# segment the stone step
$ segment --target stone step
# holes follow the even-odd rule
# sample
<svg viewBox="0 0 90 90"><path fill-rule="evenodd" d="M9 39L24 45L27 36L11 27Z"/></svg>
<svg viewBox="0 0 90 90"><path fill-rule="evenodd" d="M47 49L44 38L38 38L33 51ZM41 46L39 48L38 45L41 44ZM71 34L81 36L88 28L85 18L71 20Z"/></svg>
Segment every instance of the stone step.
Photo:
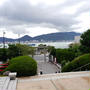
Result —
<svg viewBox="0 0 90 90"><path fill-rule="evenodd" d="M90 72L73 72L71 73L64 73L52 74L48 75L50 74L46 75L48 74L44 75L46 74L42 75L36 76L24 79L19 79L18 83L19 82L27 82L38 81L47 80L51 80L64 79L74 78L79 77L86 77L90 76Z"/></svg>
<svg viewBox="0 0 90 90"><path fill-rule="evenodd" d="M2 89L0 90L7 90L10 80L9 76L8 78L7 76L5 80L4 81L4 82L2 86Z"/></svg>
<svg viewBox="0 0 90 90"><path fill-rule="evenodd" d="M7 90L16 90L17 83L17 79L13 80L10 80Z"/></svg>
<svg viewBox="0 0 90 90"><path fill-rule="evenodd" d="M67 73L53 74L48 75L44 75L29 77L23 77L18 79L17 90L89 90L90 88L90 71L86 72L72 72L68 73L67 71Z"/></svg>
<svg viewBox="0 0 90 90"><path fill-rule="evenodd" d="M12 80L11 81L9 77L8 77L0 77L0 90L16 90L17 80L18 79Z"/></svg>

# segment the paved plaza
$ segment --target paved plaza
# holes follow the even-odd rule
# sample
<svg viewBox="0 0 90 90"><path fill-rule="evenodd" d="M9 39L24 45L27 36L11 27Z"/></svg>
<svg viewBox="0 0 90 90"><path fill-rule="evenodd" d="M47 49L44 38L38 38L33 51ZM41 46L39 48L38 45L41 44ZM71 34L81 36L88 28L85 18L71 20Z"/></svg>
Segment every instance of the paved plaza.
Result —
<svg viewBox="0 0 90 90"><path fill-rule="evenodd" d="M49 74L32 77L24 78L19 78L17 88L17 90L89 90L90 88L90 72L75 72L71 73L64 73L58 74L60 73L56 74Z"/></svg>

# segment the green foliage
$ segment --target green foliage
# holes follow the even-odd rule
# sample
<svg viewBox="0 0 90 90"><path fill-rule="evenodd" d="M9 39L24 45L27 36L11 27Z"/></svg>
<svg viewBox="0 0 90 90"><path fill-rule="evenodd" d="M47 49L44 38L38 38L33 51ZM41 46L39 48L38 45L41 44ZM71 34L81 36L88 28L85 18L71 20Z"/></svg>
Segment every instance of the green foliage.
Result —
<svg viewBox="0 0 90 90"><path fill-rule="evenodd" d="M35 48L33 47L27 46L29 45L21 44L15 44L17 45L13 44L11 45L9 45L8 51L8 55L9 59L13 58L14 57L28 55L32 55L33 57L35 50Z"/></svg>
<svg viewBox="0 0 90 90"><path fill-rule="evenodd" d="M80 49L80 44L76 43L71 43L73 44L70 44L68 49L71 51L75 53L75 57L77 57L83 54L81 53L79 47Z"/></svg>
<svg viewBox="0 0 90 90"><path fill-rule="evenodd" d="M33 57L35 50L35 48L33 47L27 46L29 45L16 44L17 45L13 44L10 44L8 49L4 48L0 48L0 61L6 61L8 59L14 58L14 57L28 55L32 55L32 57Z"/></svg>
<svg viewBox="0 0 90 90"><path fill-rule="evenodd" d="M66 65L62 68L62 72L67 72L72 71L76 69L77 69L78 72L78 69L76 68L78 68L89 63L90 63L90 54L86 54L81 56L80 56L76 58L71 62ZM86 70L90 70L90 64L89 66L82 68L82 71L88 69Z"/></svg>
<svg viewBox="0 0 90 90"><path fill-rule="evenodd" d="M71 43L69 46L69 48L74 48L78 49L80 45L79 43Z"/></svg>
<svg viewBox="0 0 90 90"><path fill-rule="evenodd" d="M51 56L52 54L55 58L56 54L56 50L55 47L52 46L48 48L48 49L50 53Z"/></svg>
<svg viewBox="0 0 90 90"><path fill-rule="evenodd" d="M20 55L32 55L33 56L35 52L35 48L33 47L27 46L29 45L21 44L16 44L16 45L18 48L20 52Z"/></svg>
<svg viewBox="0 0 90 90"><path fill-rule="evenodd" d="M7 61L8 57L7 50L6 48L0 48L0 61Z"/></svg>
<svg viewBox="0 0 90 90"><path fill-rule="evenodd" d="M17 76L31 76L36 74L37 72L37 65L36 61L31 58L32 57L26 56L21 56L14 58L10 60L9 65L5 70L6 71L17 72Z"/></svg>
<svg viewBox="0 0 90 90"><path fill-rule="evenodd" d="M55 47L53 46L47 46L48 52L52 52L50 51Z"/></svg>
<svg viewBox="0 0 90 90"><path fill-rule="evenodd" d="M66 63L66 60L63 60L61 63L62 68Z"/></svg>
<svg viewBox="0 0 90 90"><path fill-rule="evenodd" d="M20 52L18 47L14 44L10 45L9 46L8 51L8 55L9 59L13 58L14 57L20 56Z"/></svg>
<svg viewBox="0 0 90 90"><path fill-rule="evenodd" d="M44 44L39 44L38 47L46 47L48 45Z"/></svg>
<svg viewBox="0 0 90 90"><path fill-rule="evenodd" d="M66 62L71 61L75 58L75 56L74 52L68 49L56 49L56 54L57 62L60 63L64 60L66 60Z"/></svg>
<svg viewBox="0 0 90 90"><path fill-rule="evenodd" d="M80 43L81 43L80 47L80 51L83 53L90 53L90 29L88 30L81 35L81 38Z"/></svg>

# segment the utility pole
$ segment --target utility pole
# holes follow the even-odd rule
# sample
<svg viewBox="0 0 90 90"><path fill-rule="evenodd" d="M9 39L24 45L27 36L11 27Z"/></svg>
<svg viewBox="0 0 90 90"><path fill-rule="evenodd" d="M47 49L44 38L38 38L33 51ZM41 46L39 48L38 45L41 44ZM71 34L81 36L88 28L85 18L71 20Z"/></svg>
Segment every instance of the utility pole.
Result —
<svg viewBox="0 0 90 90"><path fill-rule="evenodd" d="M18 34L18 41L20 45L20 34Z"/></svg>
<svg viewBox="0 0 90 90"><path fill-rule="evenodd" d="M5 48L5 32L3 30L3 48Z"/></svg>
<svg viewBox="0 0 90 90"><path fill-rule="evenodd" d="M44 45L44 60L46 63L46 47Z"/></svg>
<svg viewBox="0 0 90 90"><path fill-rule="evenodd" d="M20 34L18 34L18 42L20 45ZM21 55L20 51L20 47L19 50L19 57Z"/></svg>

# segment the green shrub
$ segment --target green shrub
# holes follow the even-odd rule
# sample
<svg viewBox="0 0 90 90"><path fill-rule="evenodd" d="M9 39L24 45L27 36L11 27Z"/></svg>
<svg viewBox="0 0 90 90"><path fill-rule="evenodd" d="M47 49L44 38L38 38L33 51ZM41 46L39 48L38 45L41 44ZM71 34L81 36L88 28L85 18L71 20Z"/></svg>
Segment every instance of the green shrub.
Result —
<svg viewBox="0 0 90 90"><path fill-rule="evenodd" d="M36 61L31 58L32 57L26 56L21 56L14 58L10 60L9 65L5 70L6 71L17 72L17 76L31 76L36 74L37 72L37 65Z"/></svg>
<svg viewBox="0 0 90 90"><path fill-rule="evenodd" d="M75 58L75 53L72 51L68 49L56 49L56 54L57 62L61 64L63 60L66 60L66 62L71 61Z"/></svg>
<svg viewBox="0 0 90 90"><path fill-rule="evenodd" d="M66 63L66 60L63 60L61 63L62 68Z"/></svg>
<svg viewBox="0 0 90 90"><path fill-rule="evenodd" d="M90 54L85 54L76 58L71 62L66 65L62 68L62 72L66 72L73 71L75 71L73 70L78 71L80 69L77 69L78 68L89 63L90 63ZM83 71L87 69L88 70L90 70L90 65L86 66L88 67L83 67L81 70ZM74 70L76 69L78 70Z"/></svg>

